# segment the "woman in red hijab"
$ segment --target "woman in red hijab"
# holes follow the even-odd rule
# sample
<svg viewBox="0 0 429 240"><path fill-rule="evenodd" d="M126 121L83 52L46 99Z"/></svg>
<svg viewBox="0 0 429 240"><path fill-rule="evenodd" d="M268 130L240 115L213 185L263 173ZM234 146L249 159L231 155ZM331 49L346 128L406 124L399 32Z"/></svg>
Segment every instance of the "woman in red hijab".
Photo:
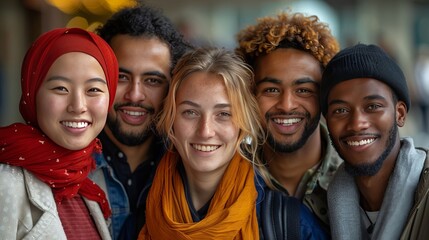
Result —
<svg viewBox="0 0 429 240"><path fill-rule="evenodd" d="M29 49L24 59L21 72L21 80L22 94L20 104L20 111L26 123L15 123L9 126L0 128L0 235L5 239L35 238L40 239L111 239L106 222L110 214L110 209L104 193L101 188L91 181L87 176L95 166L92 155L101 151L101 145L96 137L104 126L108 111L114 99L117 84L118 66L115 56L108 44L95 34L76 28L63 28L50 31L40 36Z"/></svg>

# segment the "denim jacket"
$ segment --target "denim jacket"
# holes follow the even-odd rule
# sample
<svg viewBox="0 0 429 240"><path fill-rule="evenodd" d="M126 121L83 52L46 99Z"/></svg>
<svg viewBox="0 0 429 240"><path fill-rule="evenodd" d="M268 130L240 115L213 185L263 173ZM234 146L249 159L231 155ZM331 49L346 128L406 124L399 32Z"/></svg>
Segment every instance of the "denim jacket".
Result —
<svg viewBox="0 0 429 240"><path fill-rule="evenodd" d="M96 169L88 176L104 190L108 197L109 204L112 211L111 224L109 229L113 239L136 239L139 229L143 223L138 222L141 217L144 213L146 198L154 176L156 167L158 164L165 151L164 143L162 139L156 138L151 148L153 152L152 157L150 160L153 164L154 167L143 188L138 194L137 206L139 213L132 213L132 206L130 206L130 201L125 188L115 173L112 167L102 153L95 155ZM100 135L99 137L106 137L104 134L104 136ZM111 161L115 161L115 159L111 159Z"/></svg>
<svg viewBox="0 0 429 240"><path fill-rule="evenodd" d="M130 213L130 207L128 197L124 188L120 182L115 176L113 169L109 165L105 159L102 153L96 155L95 159L97 168L88 176L95 182L104 190L108 197L109 204L112 211L111 224L109 228L113 239L117 239L121 230L123 224Z"/></svg>

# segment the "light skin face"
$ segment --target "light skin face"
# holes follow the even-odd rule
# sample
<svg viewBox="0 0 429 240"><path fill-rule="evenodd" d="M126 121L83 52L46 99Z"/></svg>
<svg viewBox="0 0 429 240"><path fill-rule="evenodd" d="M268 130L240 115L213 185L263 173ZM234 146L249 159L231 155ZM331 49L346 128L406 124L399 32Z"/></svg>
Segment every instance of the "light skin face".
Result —
<svg viewBox="0 0 429 240"><path fill-rule="evenodd" d="M126 35L117 35L112 39L110 44L118 60L119 66L119 80L116 95L113 106L109 112L107 126L110 131L106 131L112 139L113 135L117 140L123 144L133 146L143 144L147 138L151 136L151 130L155 116L161 110L162 102L167 93L170 80L170 68L171 64L170 51L167 45L156 38L137 37Z"/></svg>
<svg viewBox="0 0 429 240"><path fill-rule="evenodd" d="M319 62L310 54L294 49L287 49L279 48L266 55L259 57L255 67L256 95L258 103L268 134L268 144L277 151L286 153L293 152L301 148L319 125L320 111L318 99L319 95L319 87L322 71Z"/></svg>
<svg viewBox="0 0 429 240"><path fill-rule="evenodd" d="M192 181L193 176L202 176L215 175L222 176L233 156L236 151L236 145L238 140L239 130L232 121L231 103L227 95L225 87L220 77L212 74L200 72L192 74L182 82L177 92L176 101L177 106L176 117L174 121L173 127L175 139L174 144L182 158L183 163L188 177Z"/></svg>
<svg viewBox="0 0 429 240"><path fill-rule="evenodd" d="M90 142L94 140L104 127L108 111L109 97L108 87L103 69L96 59L87 54L79 52L71 52L61 56L52 64L37 93L36 99L37 119L40 128L49 138L62 147L72 150L79 150L88 146Z"/></svg>
<svg viewBox="0 0 429 240"><path fill-rule="evenodd" d="M396 152L391 149L399 146L397 143L399 136L395 130L396 126L403 127L407 111L404 102L400 101L394 103L390 87L382 82L371 78L362 78L344 81L334 86L331 90L328 97L328 109L326 117L327 123L332 141L341 157L351 166L358 170L364 168L370 168L378 162L381 164L385 161L393 162L397 157L392 155ZM375 169L372 174L373 175L377 173L379 169Z"/></svg>

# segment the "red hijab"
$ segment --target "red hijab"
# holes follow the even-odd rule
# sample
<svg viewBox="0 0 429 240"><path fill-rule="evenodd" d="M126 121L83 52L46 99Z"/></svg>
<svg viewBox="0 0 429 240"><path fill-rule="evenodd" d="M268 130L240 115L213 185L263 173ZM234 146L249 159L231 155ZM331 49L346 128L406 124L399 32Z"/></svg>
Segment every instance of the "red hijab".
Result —
<svg viewBox="0 0 429 240"><path fill-rule="evenodd" d="M66 53L73 52L82 52L93 56L100 64L104 71L109 91L109 109L112 105L116 92L118 73L118 64L114 53L108 44L96 34L77 28L60 28L45 33L38 38L26 53L21 70L21 83L22 93L19 110L27 124L16 123L9 126L0 128L0 162L25 168L51 187L56 201L60 202L65 198L70 198L78 193L87 198L98 202L106 219L111 213L105 194L102 189L87 177L91 170L95 168L94 153L101 152L101 145L98 139L94 139L86 148L79 150L69 150L58 145L51 140L38 128L36 110L36 95L50 67L57 58Z"/></svg>

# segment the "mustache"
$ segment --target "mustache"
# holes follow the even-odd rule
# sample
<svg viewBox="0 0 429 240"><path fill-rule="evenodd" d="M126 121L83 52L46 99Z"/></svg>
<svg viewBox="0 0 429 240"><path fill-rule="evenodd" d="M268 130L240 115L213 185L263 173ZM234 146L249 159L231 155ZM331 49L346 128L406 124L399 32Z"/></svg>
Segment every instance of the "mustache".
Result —
<svg viewBox="0 0 429 240"><path fill-rule="evenodd" d="M144 104L136 103L117 103L116 105L115 103L113 107L115 111L117 111L122 107L136 107L144 109L150 114L154 114L155 113L155 109L154 108Z"/></svg>

